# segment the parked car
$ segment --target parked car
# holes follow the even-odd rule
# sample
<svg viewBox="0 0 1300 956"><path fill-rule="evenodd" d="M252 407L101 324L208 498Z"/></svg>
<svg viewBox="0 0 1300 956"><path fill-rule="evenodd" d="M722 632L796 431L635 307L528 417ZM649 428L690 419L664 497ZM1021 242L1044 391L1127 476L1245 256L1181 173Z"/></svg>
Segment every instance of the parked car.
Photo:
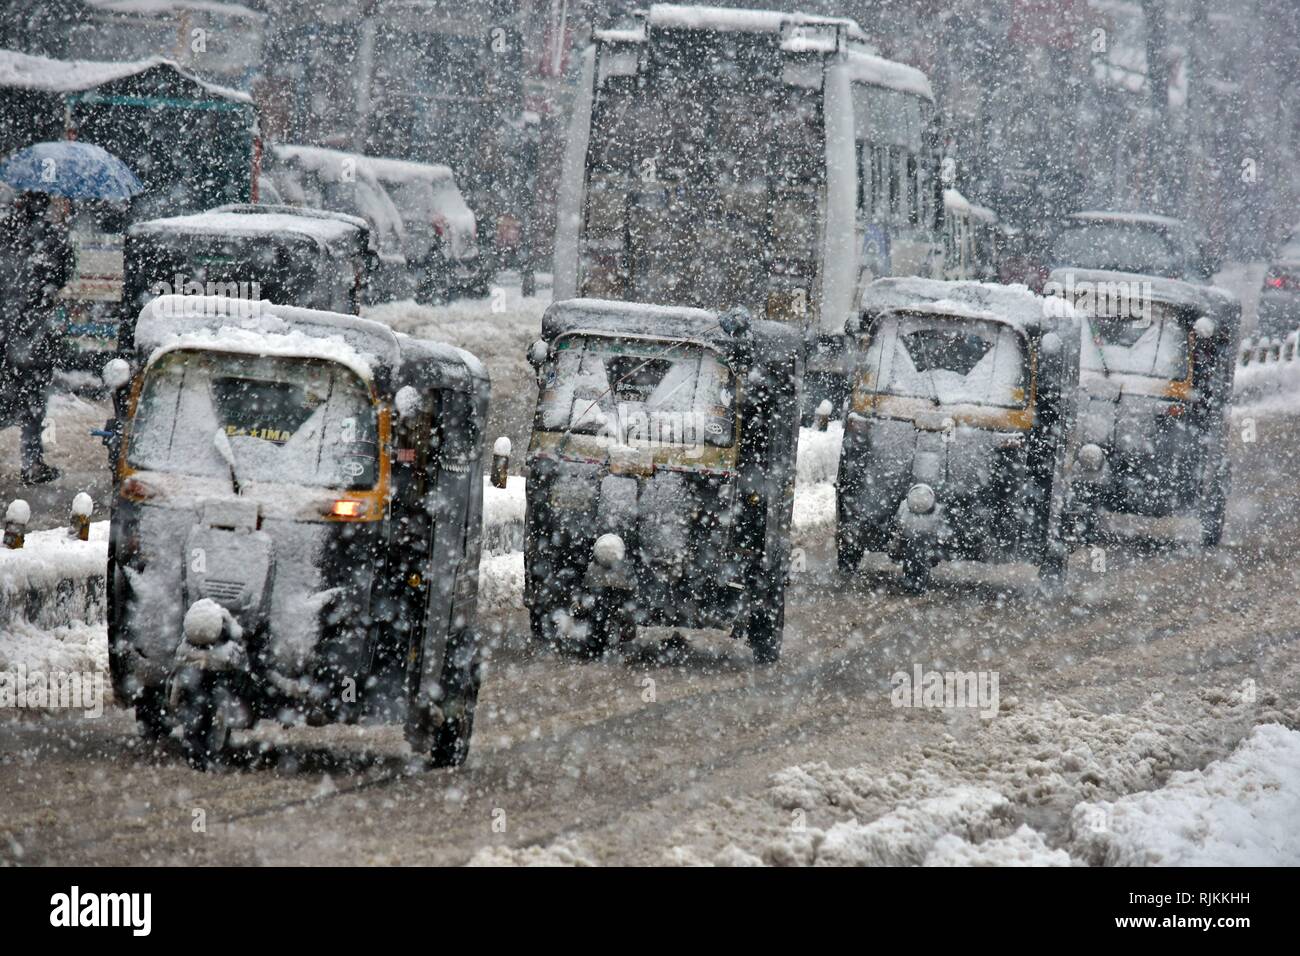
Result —
<svg viewBox="0 0 1300 956"><path fill-rule="evenodd" d="M1273 257L1265 274L1258 305L1258 334L1270 336L1283 336L1300 327L1300 225L1281 245Z"/></svg>
<svg viewBox="0 0 1300 956"><path fill-rule="evenodd" d="M445 166L366 156L366 162L385 189L402 217L405 236L405 258L414 278L416 300L423 302L445 301L456 295L486 296L492 273L479 248L475 218L458 187L451 169Z"/></svg>
<svg viewBox="0 0 1300 956"><path fill-rule="evenodd" d="M914 591L926 588L932 567L944 560L1027 561L1036 565L1047 586L1059 587L1064 581L1069 544L1061 506L1073 460L1080 326L1072 308L1017 287L915 278L882 278L863 290L861 317L846 329L854 340L852 383L838 474L837 556L841 571L855 571L866 551L887 553L902 566L904 587Z"/></svg>

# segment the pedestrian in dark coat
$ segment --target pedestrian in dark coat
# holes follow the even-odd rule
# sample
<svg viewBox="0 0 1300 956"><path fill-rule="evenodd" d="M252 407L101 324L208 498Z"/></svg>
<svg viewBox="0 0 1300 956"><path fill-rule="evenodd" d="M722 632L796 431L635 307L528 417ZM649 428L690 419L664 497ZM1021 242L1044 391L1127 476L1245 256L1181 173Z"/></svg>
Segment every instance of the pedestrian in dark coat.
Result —
<svg viewBox="0 0 1300 956"><path fill-rule="evenodd" d="M41 437L52 379L63 343L55 309L57 294L71 276L72 257L65 226L50 219L50 198L40 193L23 193L18 196L3 238L5 257L11 259L4 268L8 282L3 292L3 313L0 317L0 337L3 341L3 355L0 359L0 423L21 426L22 480L27 485L55 480L60 472L45 462Z"/></svg>

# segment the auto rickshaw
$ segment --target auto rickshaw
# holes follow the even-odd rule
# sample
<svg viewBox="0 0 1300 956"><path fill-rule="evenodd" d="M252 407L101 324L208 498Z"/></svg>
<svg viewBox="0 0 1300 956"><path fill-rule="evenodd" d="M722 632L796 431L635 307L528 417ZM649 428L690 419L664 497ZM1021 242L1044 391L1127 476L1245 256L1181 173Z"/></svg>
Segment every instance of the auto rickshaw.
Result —
<svg viewBox="0 0 1300 956"><path fill-rule="evenodd" d="M1053 589L1063 586L1069 545L1063 519L1064 489L1074 461L1073 442L1080 327L1071 307L1060 301L1036 296L1024 287L916 278L882 278L864 288L860 318L848 322L854 370L837 479L837 559L842 572L855 572L866 552L883 552L902 565L904 587L914 592L926 588L932 568L942 560L1027 561L1037 565L1044 584Z"/></svg>
<svg viewBox="0 0 1300 956"><path fill-rule="evenodd" d="M110 665L116 698L134 707L143 734L161 738L178 725L186 757L198 769L221 761L232 729L249 729L260 717L295 724L404 720L407 740L437 766L458 765L466 756L480 679L476 615L483 487L482 449L489 394L489 377L475 356L449 346L396 334L383 325L346 315L217 297L169 296L153 300L139 315L129 377L120 390L125 411L115 484L107 571Z"/></svg>
<svg viewBox="0 0 1300 956"><path fill-rule="evenodd" d="M731 628L733 637L745 639L760 664L777 661L781 647L798 429L802 344L797 331L775 322L752 320L744 309L723 312L576 298L552 304L543 316L541 337L527 355L538 375L539 395L528 458L524 596L535 638L594 656L635 635L635 627Z"/></svg>
<svg viewBox="0 0 1300 956"><path fill-rule="evenodd" d="M124 247L123 329L118 333L122 349L131 349L131 324L149 300L161 294L204 294L296 304L308 308L357 315L364 303L377 259L377 248L367 223L358 217L323 210L289 206L228 204L200 213L133 223L127 231Z"/></svg>
<svg viewBox="0 0 1300 956"><path fill-rule="evenodd" d="M1166 278L1118 272L1066 268L1053 271L1045 290L1070 301L1083 318L1078 460L1067 495L1067 509L1081 539L1093 540L1103 510L1153 518L1190 514L1198 520L1202 545L1215 547L1221 539L1230 483L1230 462L1226 444L1242 310L1238 299L1227 290Z"/></svg>

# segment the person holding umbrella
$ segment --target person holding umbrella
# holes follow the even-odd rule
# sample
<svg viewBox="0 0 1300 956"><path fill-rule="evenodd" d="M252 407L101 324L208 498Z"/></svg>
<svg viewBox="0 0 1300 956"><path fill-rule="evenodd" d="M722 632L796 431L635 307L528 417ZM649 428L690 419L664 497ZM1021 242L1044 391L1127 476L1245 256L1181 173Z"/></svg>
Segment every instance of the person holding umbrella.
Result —
<svg viewBox="0 0 1300 956"><path fill-rule="evenodd" d="M73 255L60 203L67 200L88 199L126 200L143 189L139 181L121 161L98 146L68 141L31 145L0 163L0 180L16 193L8 215L0 226L3 287L0 291L0 427L18 424L21 428L21 479L25 485L56 481L60 472L44 460L42 432L54 370L60 363L64 337L57 321L56 296L72 276Z"/></svg>
<svg viewBox="0 0 1300 956"><path fill-rule="evenodd" d="M57 212L48 194L27 192L16 197L7 227L12 282L6 287L0 335L3 339L3 356L0 360L0 400L5 405L0 420L21 426L21 479L24 484L40 484L59 478L58 470L45 462L42 435L49 390L62 342L54 319L55 297L71 274L71 251L63 224L55 220Z"/></svg>

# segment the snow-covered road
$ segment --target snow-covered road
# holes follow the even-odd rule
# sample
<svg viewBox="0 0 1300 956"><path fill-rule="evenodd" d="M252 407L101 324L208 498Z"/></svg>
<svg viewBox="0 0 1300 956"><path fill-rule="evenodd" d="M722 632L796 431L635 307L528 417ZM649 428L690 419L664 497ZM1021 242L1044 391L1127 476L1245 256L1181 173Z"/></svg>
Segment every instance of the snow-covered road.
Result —
<svg viewBox="0 0 1300 956"><path fill-rule="evenodd" d="M243 770L207 776L190 772L173 744L155 752L137 742L129 716L113 709L101 720L36 715L0 724L0 859L16 862L688 862L1168 862L1210 859L1299 862L1292 830L1278 827L1295 816L1300 644L1292 613L1300 570L1292 545L1300 525L1290 474L1300 433L1296 418L1268 418L1252 444L1235 443L1237 480L1225 547L1214 555L1129 534L1107 542L1105 571L1094 571L1093 555L1076 556L1074 597L1055 605L1035 599L1029 568L941 570L936 590L918 598L898 592L893 568L877 563L851 581L838 576L826 548L813 548L791 594L784 660L776 669L755 670L746 651L720 636L680 644L654 634L621 658L586 664L530 648L522 614L489 616L491 654L470 762L461 772L429 772L414 766L395 728L260 729L242 742ZM927 670L997 672L998 715L986 721L970 710L894 706L891 677L919 666ZM207 832L191 829L201 809Z"/></svg>

